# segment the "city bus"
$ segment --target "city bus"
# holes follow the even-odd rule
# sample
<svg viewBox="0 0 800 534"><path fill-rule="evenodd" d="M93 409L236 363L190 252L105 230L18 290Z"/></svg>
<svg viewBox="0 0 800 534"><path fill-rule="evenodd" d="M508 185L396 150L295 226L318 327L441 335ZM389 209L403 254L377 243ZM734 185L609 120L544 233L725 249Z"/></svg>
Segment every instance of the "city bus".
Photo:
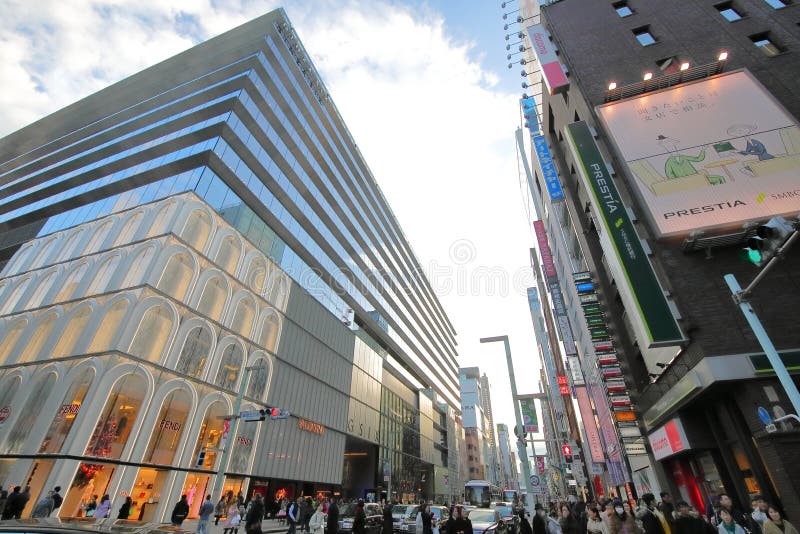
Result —
<svg viewBox="0 0 800 534"><path fill-rule="evenodd" d="M517 506L520 504L519 499L519 495L517 490L509 489L505 489L502 491L503 495L503 501L507 502L512 503L513 506Z"/></svg>
<svg viewBox="0 0 800 534"><path fill-rule="evenodd" d="M465 504L472 506L483 508L488 508L492 502L503 501L503 493L500 488L485 480L471 480L465 484Z"/></svg>

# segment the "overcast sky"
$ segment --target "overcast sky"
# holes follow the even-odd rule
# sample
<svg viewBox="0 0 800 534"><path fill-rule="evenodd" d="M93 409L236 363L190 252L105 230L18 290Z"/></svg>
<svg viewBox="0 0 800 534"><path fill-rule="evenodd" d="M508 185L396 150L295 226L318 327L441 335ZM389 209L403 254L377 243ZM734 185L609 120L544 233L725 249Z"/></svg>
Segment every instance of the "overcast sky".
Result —
<svg viewBox="0 0 800 534"><path fill-rule="evenodd" d="M518 172L513 133L520 122L518 102L521 92L518 66L508 71L499 0L381 1L314 1L176 0L55 1L4 0L0 28L0 137L106 86L274 8L283 5L303 41L458 332L459 364L478 367L490 376L495 423L514 424L514 414L502 344L479 345L479 337L509 334L520 394L537 390L538 360L525 291L532 282L527 253L533 241Z"/></svg>

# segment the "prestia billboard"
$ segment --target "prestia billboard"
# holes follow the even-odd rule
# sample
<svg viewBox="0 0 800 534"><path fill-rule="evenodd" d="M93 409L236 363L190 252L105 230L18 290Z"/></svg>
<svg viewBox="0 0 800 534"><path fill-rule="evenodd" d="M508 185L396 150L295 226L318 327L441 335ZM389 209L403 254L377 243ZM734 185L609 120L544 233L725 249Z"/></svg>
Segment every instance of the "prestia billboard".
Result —
<svg viewBox="0 0 800 534"><path fill-rule="evenodd" d="M776 215L796 215L800 208L800 130L797 123L747 71L740 70L708 79L596 107L598 114L626 163L636 189L661 237L680 236L696 230L724 229L739 226L746 221L767 219Z"/></svg>

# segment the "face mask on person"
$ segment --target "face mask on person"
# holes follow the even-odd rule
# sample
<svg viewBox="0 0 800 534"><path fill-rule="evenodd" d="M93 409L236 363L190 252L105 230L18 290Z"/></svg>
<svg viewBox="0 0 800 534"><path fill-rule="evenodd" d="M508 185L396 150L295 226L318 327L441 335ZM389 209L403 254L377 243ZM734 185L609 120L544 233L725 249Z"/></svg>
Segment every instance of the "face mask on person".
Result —
<svg viewBox="0 0 800 534"><path fill-rule="evenodd" d="M623 507L616 507L614 508L615 512L619 515L623 515L622 514L624 511Z"/></svg>

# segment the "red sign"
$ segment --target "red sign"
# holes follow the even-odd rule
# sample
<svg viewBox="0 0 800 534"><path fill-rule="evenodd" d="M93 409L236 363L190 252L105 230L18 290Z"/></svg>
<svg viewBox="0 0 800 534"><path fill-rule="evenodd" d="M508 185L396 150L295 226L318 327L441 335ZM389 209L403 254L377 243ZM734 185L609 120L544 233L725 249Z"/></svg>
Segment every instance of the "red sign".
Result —
<svg viewBox="0 0 800 534"><path fill-rule="evenodd" d="M558 385L568 385L567 378L565 375L558 375L557 377L557 381Z"/></svg>
<svg viewBox="0 0 800 534"><path fill-rule="evenodd" d="M545 457L543 456L536 456L536 462L538 471L540 474L544 473L545 469Z"/></svg>
<svg viewBox="0 0 800 534"><path fill-rule="evenodd" d="M560 385L559 387L559 391L561 395L565 395L568 396L570 395L570 391L568 386L566 385Z"/></svg>
<svg viewBox="0 0 800 534"><path fill-rule="evenodd" d="M588 443L591 457L593 462L600 463L605 462L603 444L596 423L588 391L586 387L577 387L576 394L579 408L584 425L584 429Z"/></svg>
<svg viewBox="0 0 800 534"><path fill-rule="evenodd" d="M542 259L542 268L546 279L557 279L557 274L553 260L552 253L547 238L546 230L542 221L538 220L533 222L534 229L537 237L538 248Z"/></svg>
<svg viewBox="0 0 800 534"><path fill-rule="evenodd" d="M4 423L9 417L11 412L10 408L9 406L5 406L1 408L0 409L0 424Z"/></svg>

